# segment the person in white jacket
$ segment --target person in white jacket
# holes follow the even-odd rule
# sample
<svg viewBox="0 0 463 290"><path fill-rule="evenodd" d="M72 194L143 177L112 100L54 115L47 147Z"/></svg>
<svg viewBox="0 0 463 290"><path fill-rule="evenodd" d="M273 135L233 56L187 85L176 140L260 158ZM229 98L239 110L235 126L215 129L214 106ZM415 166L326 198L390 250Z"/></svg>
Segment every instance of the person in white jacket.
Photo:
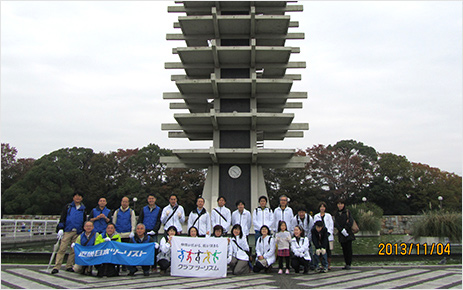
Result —
<svg viewBox="0 0 463 290"><path fill-rule="evenodd" d="M201 237L210 236L211 228L211 220L209 214L204 207L205 200L201 196L197 198L196 202L197 208L190 212L188 220L188 226L189 230L193 226L198 229L198 236Z"/></svg>
<svg viewBox="0 0 463 290"><path fill-rule="evenodd" d="M240 200L239 199L236 203L237 209L232 214L232 219L231 217L232 225L233 226L237 224L239 224L240 225L242 229L243 235L247 238L250 232L251 225L252 221L251 214L248 210L245 209L245 205L244 201Z"/></svg>
<svg viewBox="0 0 463 290"><path fill-rule="evenodd" d="M326 249L327 253L328 265L328 270L331 270L331 257L332 253L331 253L334 248L334 221L333 216L326 212L327 207L326 203L322 201L318 204L319 212L314 217L314 222L321 220L324 224L330 234L328 238L329 240L329 247L330 248Z"/></svg>
<svg viewBox="0 0 463 290"><path fill-rule="evenodd" d="M213 227L217 225L221 225L223 229L223 235L226 235L230 229L231 221L231 211L226 206L225 208L226 200L224 196L220 196L217 200L218 206L211 211L211 226Z"/></svg>
<svg viewBox="0 0 463 290"><path fill-rule="evenodd" d="M286 195L282 195L279 199L280 205L274 211L273 228L271 229L277 233L279 221L285 221L290 232L292 233L292 228L293 230L294 226L292 223L293 215L294 217L293 211L288 205L289 199Z"/></svg>
<svg viewBox="0 0 463 290"><path fill-rule="evenodd" d="M300 266L302 265L304 270L303 271L304 275L308 273L309 262L311 259L309 252L309 242L307 238L308 237L304 237L304 231L301 226L295 226L293 232L294 232L294 236L291 241L291 250L294 254L291 260L291 265L294 269L296 274L300 272Z"/></svg>
<svg viewBox="0 0 463 290"><path fill-rule="evenodd" d="M292 225L294 226L298 225L302 227L306 236L309 240L310 243L311 239L311 229L312 229L314 225L314 221L313 217L309 214L307 214L305 209L301 207L301 208L298 209L297 214L293 217L292 221Z"/></svg>
<svg viewBox="0 0 463 290"><path fill-rule="evenodd" d="M256 262L253 268L253 272L257 273L264 269L267 273L270 268L271 270L271 265L276 261L275 252L276 249L275 244L275 239L270 235L270 231L269 226L263 225L260 232L261 234L256 244Z"/></svg>
<svg viewBox="0 0 463 290"><path fill-rule="evenodd" d="M233 236L230 238L229 249L228 255L231 260L229 264L231 270L234 275L241 275L249 273L249 266L248 264L249 260L249 256L248 254L249 250L249 246L245 235L244 235L240 225L236 223L232 228L231 232Z"/></svg>
<svg viewBox="0 0 463 290"><path fill-rule="evenodd" d="M259 207L258 207L253 211L252 216L253 223L255 232L255 240L256 244L259 237L261 236L260 231L262 226L266 225L269 229L273 227L273 213L271 209L267 207L267 203L268 201L266 196L260 196L259 199Z"/></svg>
<svg viewBox="0 0 463 290"><path fill-rule="evenodd" d="M164 225L164 230L167 234L167 229L171 226L175 226L178 234L182 234L182 227L185 221L185 215L184 208L178 204L178 198L176 194L171 194L169 198L169 205L163 208L161 216L161 221Z"/></svg>
<svg viewBox="0 0 463 290"><path fill-rule="evenodd" d="M163 275L165 274L167 269L170 267L171 263L171 242L173 237L178 233L176 228L175 226L171 226L166 230L167 236L162 237L160 244L160 250L157 256L157 261L160 267L160 274Z"/></svg>

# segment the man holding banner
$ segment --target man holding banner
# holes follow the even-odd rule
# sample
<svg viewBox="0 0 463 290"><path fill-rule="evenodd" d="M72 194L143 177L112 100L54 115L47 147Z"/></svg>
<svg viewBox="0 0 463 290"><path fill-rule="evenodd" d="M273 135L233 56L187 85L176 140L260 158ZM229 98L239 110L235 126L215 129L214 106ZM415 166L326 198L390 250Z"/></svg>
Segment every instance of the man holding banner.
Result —
<svg viewBox="0 0 463 290"><path fill-rule="evenodd" d="M140 223L139 223L136 228L136 232L135 236L130 239L130 243L134 243L143 244L147 243L151 244L151 243L155 244L155 248L156 250L159 246L154 240L152 236L147 234L146 233L146 229L144 224ZM140 265L142 266L144 276L149 276L150 265L154 265L154 256L152 261L144 265ZM129 271L128 276L134 276L135 271L138 271L136 267L134 266L129 266L127 267Z"/></svg>

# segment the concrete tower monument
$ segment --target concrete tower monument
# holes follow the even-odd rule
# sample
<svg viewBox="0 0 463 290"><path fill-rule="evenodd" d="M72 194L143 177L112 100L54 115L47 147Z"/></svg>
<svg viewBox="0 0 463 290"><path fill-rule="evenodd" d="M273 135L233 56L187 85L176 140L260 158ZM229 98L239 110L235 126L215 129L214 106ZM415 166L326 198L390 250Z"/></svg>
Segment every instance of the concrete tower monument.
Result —
<svg viewBox="0 0 463 290"><path fill-rule="evenodd" d="M292 21L286 12L302 11L302 5L290 5L285 1L177 1L178 6L168 6L168 12L187 14L178 18L173 27L181 29L181 34L167 34L167 40L184 40L187 47L173 48L173 53L178 55L182 62L166 63L165 69L184 69L185 75L172 75L179 92L164 92L164 99L182 101L169 103L171 109L187 110L173 115L177 123L162 124L162 130L168 130L170 138L187 138L191 141L202 140L212 140L212 147L205 149L187 149L173 150L174 156L161 157L161 162L172 168L208 168L203 194L206 201L206 208L210 211L219 195L225 196L232 210L237 199L244 200L247 208L252 209L258 206L258 196L267 195L262 167L279 168L303 168L308 161L305 157L295 156L295 149L264 149L264 140L281 140L292 137L303 137L303 130L308 130L308 123L293 123L294 114L283 112L287 109L302 108L302 102L288 102L289 99L307 99L307 92L291 92L293 81L302 79L299 74L286 74L288 68L305 68L305 62L289 62L291 54L300 52L299 47L285 47L286 39L304 39L304 33L288 33L289 28L298 28L298 22Z"/></svg>

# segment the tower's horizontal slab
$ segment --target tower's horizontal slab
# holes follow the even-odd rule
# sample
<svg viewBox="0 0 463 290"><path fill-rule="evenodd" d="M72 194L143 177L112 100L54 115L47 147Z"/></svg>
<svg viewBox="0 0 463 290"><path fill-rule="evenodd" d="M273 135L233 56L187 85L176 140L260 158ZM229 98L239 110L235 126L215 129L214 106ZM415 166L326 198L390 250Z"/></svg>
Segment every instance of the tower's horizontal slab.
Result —
<svg viewBox="0 0 463 290"><path fill-rule="evenodd" d="M217 96L224 94L256 94L273 93L288 94L294 81L290 79L228 79L195 79L193 80L177 80L176 84L179 90L183 94L213 94Z"/></svg>
<svg viewBox="0 0 463 290"><path fill-rule="evenodd" d="M295 156L295 150L289 149L215 149L212 147L209 149L195 149L173 150L174 156L169 156L161 157L160 162L162 163L166 163L168 167L175 168L205 168L214 164L257 164L266 167L278 168L280 167L303 168L309 160L309 157Z"/></svg>
<svg viewBox="0 0 463 290"><path fill-rule="evenodd" d="M216 97L213 93L207 94L185 94L174 92L167 92L163 93L163 99L182 99L186 100L201 99L215 99L213 98L222 99L220 98L229 99L234 99L249 98L251 94L247 93L240 94L232 92L223 94ZM302 92L280 93L272 92L270 93L258 93L254 96L258 100L264 100L269 103L280 103L280 100L293 99L307 99L307 92Z"/></svg>
<svg viewBox="0 0 463 290"><path fill-rule="evenodd" d="M302 5L287 5L285 1L219 1L221 2L213 1L175 1L183 6L168 6L168 12L184 12L188 15L210 15L213 7L221 11L250 11L253 5L255 8L255 13L260 14L282 15L286 12L303 11Z"/></svg>
<svg viewBox="0 0 463 290"><path fill-rule="evenodd" d="M303 102L287 102L283 101L279 102L268 103L264 101L265 102L257 102L257 112L268 113L282 113L284 109L299 109L303 108ZM190 111L190 113L202 113L209 112L213 108L212 104L207 102L207 100L200 100L197 102L193 101L179 102L174 102L170 103L169 108L172 109L185 109Z"/></svg>
<svg viewBox="0 0 463 290"><path fill-rule="evenodd" d="M208 114L185 114L177 120L179 123L162 124L162 130L169 130L169 138L187 138L192 141L205 140L213 140L214 129L224 131L230 130L231 131L240 130L244 131L249 130L257 130L261 136L261 141L270 140L283 140L286 138L302 138L304 135L302 130L309 130L309 123L291 123L288 119L275 117L282 114L262 113L257 115L267 117L260 117L253 119L252 115L244 114L241 116L239 121L231 119L232 114L222 114L214 120L211 119L212 115ZM191 115L205 115L210 117L202 117L192 118Z"/></svg>
<svg viewBox="0 0 463 290"><path fill-rule="evenodd" d="M208 128L214 128L218 130L222 130L226 126L234 127L243 126L247 127L251 129L255 128L258 126L289 126L294 118L294 113L216 113L212 110L210 113L184 114L174 114L174 118L180 126L191 126L200 127L204 126Z"/></svg>
<svg viewBox="0 0 463 290"><path fill-rule="evenodd" d="M238 35L250 35L253 31L255 34L255 38L257 39L265 37L269 39L277 38L278 35L285 35L287 34L290 22L290 16L286 15L277 16L273 15L255 15L254 17L250 15L217 15L216 17L211 15L212 16L180 16L178 19L183 34L188 37L205 35L210 34L214 34L216 29L218 30L220 38L227 38L227 36Z"/></svg>

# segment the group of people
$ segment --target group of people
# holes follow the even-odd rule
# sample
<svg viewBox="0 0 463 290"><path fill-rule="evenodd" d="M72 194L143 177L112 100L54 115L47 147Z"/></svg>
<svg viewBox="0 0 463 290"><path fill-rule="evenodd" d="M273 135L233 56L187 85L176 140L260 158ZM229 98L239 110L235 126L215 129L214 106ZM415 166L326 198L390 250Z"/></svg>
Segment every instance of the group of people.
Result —
<svg viewBox="0 0 463 290"><path fill-rule="evenodd" d="M156 243L155 259L151 266L142 266L144 275L149 276L151 269L156 272L158 264L162 274L170 265L170 241L172 236L182 233L182 226L185 221L185 215L183 207L177 203L177 196L173 193L169 199L169 205L161 209L156 203L156 197L152 194L147 195L147 205L143 207L137 219L134 211L129 205L129 197L123 197L119 208L113 211L106 207L107 202L104 197L100 198L97 206L87 213L87 209L82 202L83 194L79 192L74 192L73 201L65 206L61 214L57 227L58 237L61 241L59 249L56 256L55 265L51 273L54 274L58 273L62 265L66 250L71 247L70 253L65 267L66 271L92 275L92 267L82 267L78 265L74 265L75 255L73 247L76 243L86 247L109 241L132 243ZM127 271L129 276L133 276L138 269L129 265L122 265L122 270L118 265L105 264L96 266L98 277L119 275L120 270ZM158 242L158 233L163 223L165 235Z"/></svg>
<svg viewBox="0 0 463 290"><path fill-rule="evenodd" d="M279 274L289 274L291 266L296 273L308 273L309 269L319 272L326 272L331 269L331 253L334 243L334 227L338 230L339 241L342 247L345 263L344 269L350 269L352 261L352 242L355 238L351 229L354 220L346 208L344 200L339 200L337 204L338 209L334 217L326 212L327 206L325 202L320 202L317 214L312 217L305 209L299 208L296 215L288 204L289 198L283 194L279 199L279 206L272 211L267 205L268 201L266 196L259 197L259 205L252 213L245 208L245 203L240 200L236 202L236 210L232 212L226 205L226 198L220 195L217 201L217 206L209 213L204 206L206 200L201 196L196 199L196 208L189 213L187 225L187 237L212 237L228 239L228 264L233 274L238 275L254 272L269 271L278 258ZM141 266L146 277L159 266L161 274L165 274L170 266L171 254L170 250L172 237L182 234L182 227L186 220L184 208L178 204L178 197L173 193L169 198L169 205L161 209L156 203L156 198L152 193L147 196L147 205L142 208L137 221L134 210L130 208L128 196L122 198L120 207L113 212L106 207L107 202L105 198L100 198L97 206L86 215L86 208L82 202L83 194L76 192L71 203L66 205L61 215L57 229L61 244L56 257L55 265L51 273L56 274L60 270L66 250L71 245L71 250L66 265L66 271L92 275L92 267L82 267L74 264L74 248L75 243L85 246L90 246L109 241L136 243L155 243L155 259L151 266ZM119 265L105 264L96 266L98 277L119 275ZM249 246L249 235L253 226L255 234L255 262L251 263L254 256ZM134 266L122 265L122 271L128 270L128 275L133 276L138 269ZM162 223L164 232L158 244L158 233Z"/></svg>

